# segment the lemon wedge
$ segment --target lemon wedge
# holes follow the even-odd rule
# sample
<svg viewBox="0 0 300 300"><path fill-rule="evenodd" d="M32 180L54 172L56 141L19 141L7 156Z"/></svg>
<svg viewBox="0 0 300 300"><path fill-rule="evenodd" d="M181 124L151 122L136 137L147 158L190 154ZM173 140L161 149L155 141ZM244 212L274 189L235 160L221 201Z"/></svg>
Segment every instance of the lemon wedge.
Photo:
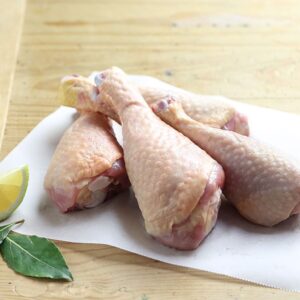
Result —
<svg viewBox="0 0 300 300"><path fill-rule="evenodd" d="M21 203L25 195L27 189L29 178L29 169L27 165L14 170L13 170L6 174L0 175L0 221L2 221L9 217Z"/></svg>

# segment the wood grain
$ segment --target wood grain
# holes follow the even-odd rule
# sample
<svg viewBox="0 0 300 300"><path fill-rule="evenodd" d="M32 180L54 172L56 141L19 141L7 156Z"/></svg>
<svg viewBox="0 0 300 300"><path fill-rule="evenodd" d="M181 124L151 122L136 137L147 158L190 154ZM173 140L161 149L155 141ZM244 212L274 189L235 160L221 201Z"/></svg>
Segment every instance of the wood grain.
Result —
<svg viewBox="0 0 300 300"><path fill-rule="evenodd" d="M23 21L23 17L25 12L25 0L18 0L10 1L0 0L0 9L1 13L0 24L0 56L1 60L0 77L0 147L0 151L3 138L9 103L15 68L15 66L20 40Z"/></svg>
<svg viewBox="0 0 300 300"><path fill-rule="evenodd" d="M7 125L1 157L5 155L44 117L57 107L57 88L60 77L69 73L89 74L92 70L105 68L116 64L128 72L152 75L177 85L200 93L221 94L246 102L275 108L300 114L300 92L298 88L300 77L300 4L298 0L210 1L190 0L186 1L172 0L159 1L123 0L104 1L61 0L28 0L21 46L15 76ZM300 295L264 287L219 275L168 265L108 246L75 244L58 242L75 277L73 283L61 283L34 280L16 275L0 260L0 294L3 299L150 299L270 299L300 299Z"/></svg>

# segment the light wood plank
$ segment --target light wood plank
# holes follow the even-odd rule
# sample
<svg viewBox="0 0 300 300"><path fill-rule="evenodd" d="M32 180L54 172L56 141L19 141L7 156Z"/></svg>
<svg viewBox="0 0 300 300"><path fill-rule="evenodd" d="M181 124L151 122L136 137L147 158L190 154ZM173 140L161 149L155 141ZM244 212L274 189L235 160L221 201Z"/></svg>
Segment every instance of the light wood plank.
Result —
<svg viewBox="0 0 300 300"><path fill-rule="evenodd" d="M131 73L142 73L155 76L184 88L207 94L221 94L250 103L300 113L299 91L298 86L300 70L299 34L300 24L300 4L298 0L255 1L215 0L207 1L191 0L185 1L161 0L116 0L112 1L80 0L29 0L15 78L3 148L0 157L4 157L39 121L58 106L56 98L59 78L68 73L79 73L86 75L93 70L105 68L116 64ZM264 287L219 275L169 265L145 258L108 246L75 244L58 242L75 277L75 281L71 283L57 283L24 278L14 273L0 260L0 295L5 299L132 299L229 299L300 299L300 295Z"/></svg>
<svg viewBox="0 0 300 300"><path fill-rule="evenodd" d="M22 27L25 8L25 0L14 0L12 1L0 0L0 9L1 13L0 22L0 55L1 59L0 78L0 151L6 122L9 103L15 67Z"/></svg>

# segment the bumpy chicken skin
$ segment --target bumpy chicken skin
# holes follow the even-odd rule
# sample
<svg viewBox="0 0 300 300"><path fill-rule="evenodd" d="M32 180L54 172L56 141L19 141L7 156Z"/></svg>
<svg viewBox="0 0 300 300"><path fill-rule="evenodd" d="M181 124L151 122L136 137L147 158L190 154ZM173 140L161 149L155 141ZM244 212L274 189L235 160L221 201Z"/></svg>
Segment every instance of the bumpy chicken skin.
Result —
<svg viewBox="0 0 300 300"><path fill-rule="evenodd" d="M191 118L213 127L234 131L247 136L249 132L248 122L246 116L237 111L224 97L216 96L203 96L188 92L151 77L147 77L147 80L142 80L137 76L131 76L130 80L139 90L148 104L150 105L157 101L170 96L182 104L186 112ZM88 98L95 100L98 94L98 91L95 85L100 79L102 73L95 73L95 83L84 77L76 75L66 76L62 79L60 87L60 94L65 105L75 106L80 110L85 110L96 111L97 109L93 102L84 101ZM119 118L108 103L101 109L114 120L119 121Z"/></svg>
<svg viewBox="0 0 300 300"><path fill-rule="evenodd" d="M45 179L44 185L50 197L56 204L62 212L67 212L73 210L93 207L102 202L111 194L129 186L123 158L123 152L112 133L109 123L106 117L98 113L87 113L80 116L63 135L56 149L48 169Z"/></svg>
<svg viewBox="0 0 300 300"><path fill-rule="evenodd" d="M110 105L120 119L122 126L124 155L127 172L144 218L147 232L166 245L180 249L195 249L205 237L214 228L220 203L221 189L224 179L224 175L221 166L187 138L159 119L151 110L136 87L130 84L124 72L117 68L112 68L102 73L101 77L98 83L99 94L93 104L101 111L105 112L105 108Z"/></svg>
<svg viewBox="0 0 300 300"><path fill-rule="evenodd" d="M171 85L155 78L148 76L146 78L137 76L132 76L131 80L138 88L149 105L161 100L171 97L181 104L187 115L188 115L193 119L209 126L237 132L244 135L249 135L249 129L247 117L241 113L237 111L227 99L221 96L216 96L200 95L190 92L184 90Z"/></svg>
<svg viewBox="0 0 300 300"><path fill-rule="evenodd" d="M153 110L159 117L182 133L188 137L203 149L223 166L226 178L225 182L224 193L227 199L233 203L233 204L244 217L255 223L267 226L272 226L286 219L293 214L299 213L300 205L300 169L295 166L280 154L252 138L246 137L236 133L209 127L198 122L192 119L185 113L180 104L170 97L153 105Z"/></svg>

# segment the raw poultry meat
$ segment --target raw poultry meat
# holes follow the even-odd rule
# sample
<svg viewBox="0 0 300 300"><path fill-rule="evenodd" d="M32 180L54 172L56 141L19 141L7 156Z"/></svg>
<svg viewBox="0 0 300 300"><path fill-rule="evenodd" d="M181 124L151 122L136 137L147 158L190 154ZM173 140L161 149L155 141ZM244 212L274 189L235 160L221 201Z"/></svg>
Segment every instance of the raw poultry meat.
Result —
<svg viewBox="0 0 300 300"><path fill-rule="evenodd" d="M131 76L131 80L138 88L149 105L166 98L171 97L181 104L185 111L191 118L195 120L213 127L234 131L244 135L249 135L249 128L247 118L246 116L236 110L233 106L225 97L219 96L214 96L200 95L178 88L155 78L148 76L143 77L139 76Z"/></svg>
<svg viewBox="0 0 300 300"><path fill-rule="evenodd" d="M113 108L119 117L122 125L124 155L127 172L144 219L147 232L165 245L184 250L196 248L214 226L216 221L220 203L221 189L224 178L222 167L186 137L159 119L151 110L135 86L130 84L125 74L119 68L112 68L102 73L102 80L99 84L99 97L94 101L98 108L109 106Z"/></svg>
<svg viewBox="0 0 300 300"><path fill-rule="evenodd" d="M295 166L280 154L259 142L254 139L232 132L209 127L198 122L192 119L185 113L180 104L170 97L153 105L153 110L159 117L182 133L188 137L203 149L223 166L226 178L223 192L228 200L232 203L245 218L255 223L267 226L272 226L288 218L289 216L300 212L300 169Z"/></svg>
<svg viewBox="0 0 300 300"><path fill-rule="evenodd" d="M146 101L150 105L155 102L170 96L174 98L181 103L189 116L196 120L213 127L235 131L241 134L249 135L249 130L247 118L242 114L236 110L228 100L220 96L203 96L191 93L173 86L151 77L145 79L138 76L130 76L130 80L136 85ZM90 80L84 77L77 75L70 75L63 78L61 82L60 91L61 99L65 99L64 104L68 105L75 106L79 109L96 111L95 102L83 101L87 98L95 100L98 92L94 83ZM106 106L101 108L114 120L119 121L118 117L112 109L109 104L101 104ZM96 84L99 80L99 73L94 72L94 78Z"/></svg>
<svg viewBox="0 0 300 300"><path fill-rule="evenodd" d="M106 117L98 113L85 113L78 118L64 134L59 143L54 154L46 175L44 185L50 197L56 204L62 212L93 207L104 201L109 196L129 186L129 183L125 169L122 150L112 133L110 125Z"/></svg>

